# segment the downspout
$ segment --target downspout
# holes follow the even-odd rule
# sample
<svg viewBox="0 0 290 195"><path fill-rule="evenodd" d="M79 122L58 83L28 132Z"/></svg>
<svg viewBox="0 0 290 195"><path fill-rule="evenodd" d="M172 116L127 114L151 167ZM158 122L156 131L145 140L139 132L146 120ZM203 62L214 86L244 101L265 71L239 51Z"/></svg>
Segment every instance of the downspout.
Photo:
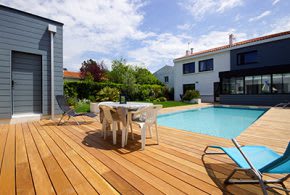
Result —
<svg viewBox="0 0 290 195"><path fill-rule="evenodd" d="M51 61L50 59L51 63L51 118L53 121L54 117L54 110L55 112L54 104L55 106L54 101L55 97L54 88L54 36L57 30L56 31L56 26L49 24L48 26L48 30L50 33L51 47L50 51L51 49Z"/></svg>

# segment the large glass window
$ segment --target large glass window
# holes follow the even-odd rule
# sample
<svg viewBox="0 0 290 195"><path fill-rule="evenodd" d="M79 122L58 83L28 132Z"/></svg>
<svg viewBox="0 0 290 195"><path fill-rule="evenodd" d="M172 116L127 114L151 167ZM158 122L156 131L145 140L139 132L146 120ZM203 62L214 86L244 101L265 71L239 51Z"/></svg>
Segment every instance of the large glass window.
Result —
<svg viewBox="0 0 290 195"><path fill-rule="evenodd" d="M208 71L214 70L213 69L213 59L209 59L207 60L199 61L199 72Z"/></svg>
<svg viewBox="0 0 290 195"><path fill-rule="evenodd" d="M230 79L230 94L243 94L244 92L244 82L243 77L234 77Z"/></svg>
<svg viewBox="0 0 290 195"><path fill-rule="evenodd" d="M195 90L195 84L184 84L183 87L183 93L184 95L186 91L189 90Z"/></svg>
<svg viewBox="0 0 290 195"><path fill-rule="evenodd" d="M262 86L261 75L257 76L253 76L253 81L252 90L252 94L260 94L261 92Z"/></svg>
<svg viewBox="0 0 290 195"><path fill-rule="evenodd" d="M195 72L195 62L193 62L189 63L183 64L183 74L195 73L193 72Z"/></svg>
<svg viewBox="0 0 290 195"><path fill-rule="evenodd" d="M290 73L286 73L282 74L275 74L248 76L242 77L222 78L222 89L221 93L224 94L266 94L271 93L275 94L284 93L290 93Z"/></svg>
<svg viewBox="0 0 290 195"><path fill-rule="evenodd" d="M230 79L228 78L223 78L222 81L222 94L229 94L230 92Z"/></svg>
<svg viewBox="0 0 290 195"><path fill-rule="evenodd" d="M286 93L290 93L290 73L286 73L288 74L283 74L283 92Z"/></svg>
<svg viewBox="0 0 290 195"><path fill-rule="evenodd" d="M243 77L237 77L236 80L236 94L243 94L244 92L244 81Z"/></svg>
<svg viewBox="0 0 290 195"><path fill-rule="evenodd" d="M247 64L256 63L257 61L257 51L253 51L249 52L241 53L237 54L237 61L238 65L242 65Z"/></svg>
<svg viewBox="0 0 290 195"><path fill-rule="evenodd" d="M283 91L283 75L281 74L273 74L273 78L271 79L273 79L272 92L275 93L282 93Z"/></svg>
<svg viewBox="0 0 290 195"><path fill-rule="evenodd" d="M253 94L253 88L252 90L253 86L252 88L253 82L253 76L246 76L245 79L245 93L248 94Z"/></svg>
<svg viewBox="0 0 290 195"><path fill-rule="evenodd" d="M271 75L262 75L262 87L261 92L264 93L271 93Z"/></svg>

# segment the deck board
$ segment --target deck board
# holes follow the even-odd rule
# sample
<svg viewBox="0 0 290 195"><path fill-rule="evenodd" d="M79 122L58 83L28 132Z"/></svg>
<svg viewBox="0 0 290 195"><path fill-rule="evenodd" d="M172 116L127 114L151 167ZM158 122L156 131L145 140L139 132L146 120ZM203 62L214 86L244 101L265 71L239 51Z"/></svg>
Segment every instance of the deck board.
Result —
<svg viewBox="0 0 290 195"><path fill-rule="evenodd" d="M23 132L21 124L17 124L16 127L16 190L17 194L35 194L34 186L33 185L32 178L29 161L28 160L26 148L24 138Z"/></svg>
<svg viewBox="0 0 290 195"><path fill-rule="evenodd" d="M232 146L230 140L159 126L160 144L156 144L156 138L147 139L147 145L144 151L140 151L140 131L134 126L135 140L129 139L128 144L125 148L120 148L120 131L117 140L117 145L113 145L111 134L105 141L101 135L101 124L89 120L78 127L73 121L59 127L52 120L42 120L42 121L11 125L0 125L0 194L108 194L221 194L225 193L232 194L262 194L259 185L234 185L224 186L223 181L236 166L228 157L223 155L213 156L202 156L204 148L208 145ZM290 135L290 109L284 109L272 108L240 135L237 139L242 144L265 145L280 153L283 153L289 141ZM162 109L162 113L193 108L197 105L166 109ZM266 175L265 178L277 178L281 175ZM282 193L279 191L269 191L269 194ZM243 174L238 174L239 177L248 178ZM289 180L285 185L290 186ZM208 103L201 106L210 106Z"/></svg>
<svg viewBox="0 0 290 195"><path fill-rule="evenodd" d="M0 180L0 194L15 194L15 187L16 183L15 178L16 176L15 169L15 125L10 125L9 128L5 149L3 156L3 162L1 167Z"/></svg>

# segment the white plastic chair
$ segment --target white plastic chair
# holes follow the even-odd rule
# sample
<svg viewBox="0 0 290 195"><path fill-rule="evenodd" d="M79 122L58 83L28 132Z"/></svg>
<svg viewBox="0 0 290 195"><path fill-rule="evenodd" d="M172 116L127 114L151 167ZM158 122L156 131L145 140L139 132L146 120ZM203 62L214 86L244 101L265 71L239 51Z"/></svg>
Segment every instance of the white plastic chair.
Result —
<svg viewBox="0 0 290 195"><path fill-rule="evenodd" d="M128 123L130 126L132 134L132 139L133 137L133 133L132 124L136 124L140 127L141 131L141 141L142 143L141 150L144 150L146 142L146 131L148 127L150 134L151 139L152 137L152 126L155 125L156 134L157 144L159 144L159 138L157 126L157 115L159 110L162 109L162 105L154 105L152 106L146 107L136 111L129 112L128 115ZM126 143L127 145L128 134L128 130L126 133Z"/></svg>
<svg viewBox="0 0 290 195"><path fill-rule="evenodd" d="M100 109L103 111L104 115L102 126L103 133L104 137L104 139L106 139L107 133L107 125L111 125L112 123L113 140L113 144L115 145L117 141L117 125L119 128L119 123L122 121L117 117L113 117L112 113L113 114L117 116L118 113L117 113L116 109L114 109L108 106L104 105L100 105ZM126 127L123 127L122 130L122 147L124 147L125 141L126 131Z"/></svg>

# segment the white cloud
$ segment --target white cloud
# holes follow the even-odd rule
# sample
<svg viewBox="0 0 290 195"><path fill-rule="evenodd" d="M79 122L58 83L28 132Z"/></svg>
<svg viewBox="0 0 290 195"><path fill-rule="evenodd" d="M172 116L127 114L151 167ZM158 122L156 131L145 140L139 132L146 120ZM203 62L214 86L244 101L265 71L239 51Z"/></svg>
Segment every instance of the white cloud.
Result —
<svg viewBox="0 0 290 195"><path fill-rule="evenodd" d="M179 5L184 8L196 18L194 19L201 19L206 15L208 15L214 13L222 13L233 8L243 5L243 0L196 0L187 0L184 2L180 2Z"/></svg>
<svg viewBox="0 0 290 195"><path fill-rule="evenodd" d="M174 35L170 33L163 33L153 38L149 39L143 41L143 47L133 50L128 52L128 55L134 59L136 59L134 61L129 63L137 64L141 64L143 63L148 66L149 64L149 69L154 71L157 69L161 66L167 64L172 64L172 62L173 58L182 55L187 47L187 43L190 38L190 37L183 35Z"/></svg>
<svg viewBox="0 0 290 195"><path fill-rule="evenodd" d="M276 19L270 26L271 31L266 33L267 34L276 33L286 31L290 31L290 15L280 18Z"/></svg>
<svg viewBox="0 0 290 195"><path fill-rule="evenodd" d="M192 25L185 23L186 24L179 25L178 24L177 29L185 31L190 30L192 27Z"/></svg>
<svg viewBox="0 0 290 195"><path fill-rule="evenodd" d="M191 44L194 49L194 52L212 48L228 44L228 38L229 34L234 33L237 41L247 39L247 35L244 33L236 33L236 29L230 29L225 31L212 31L199 37L192 37L185 35L174 35L169 33L165 33L157 36L153 39L143 41L144 46L140 48L133 51L129 51L129 56L139 60L134 62L136 64L143 62L147 65L151 65L148 67L152 72L157 70L166 64L171 65L173 64L173 59L185 55L185 51L187 48L187 42L191 40Z"/></svg>
<svg viewBox="0 0 290 195"><path fill-rule="evenodd" d="M223 0L219 2L218 1L218 5L217 3L218 7L217 12L223 13L225 11L229 9L243 5L243 1L241 0Z"/></svg>
<svg viewBox="0 0 290 195"><path fill-rule="evenodd" d="M72 0L68 1L50 0L43 1L35 0L28 0L24 1L14 0L0 0L4 4L12 7L57 20L64 23L64 62L66 67L73 69L79 68L81 61L82 63L81 55L88 51L92 51L100 53L117 53L127 39L134 40L140 40L154 35L154 33L140 31L139 28L143 20L143 13L139 10L145 4L140 0L112 0L108 1L92 0Z"/></svg>
<svg viewBox="0 0 290 195"><path fill-rule="evenodd" d="M259 20L271 14L271 11L267 10L268 11L265 11L259 15L251 18L250 17L249 22L251 22Z"/></svg>
<svg viewBox="0 0 290 195"><path fill-rule="evenodd" d="M236 21L240 21L241 17L240 13L239 15L238 13L235 17L235 21L238 22Z"/></svg>
<svg viewBox="0 0 290 195"><path fill-rule="evenodd" d="M273 0L272 5L276 5L279 1L280 3L280 0Z"/></svg>

